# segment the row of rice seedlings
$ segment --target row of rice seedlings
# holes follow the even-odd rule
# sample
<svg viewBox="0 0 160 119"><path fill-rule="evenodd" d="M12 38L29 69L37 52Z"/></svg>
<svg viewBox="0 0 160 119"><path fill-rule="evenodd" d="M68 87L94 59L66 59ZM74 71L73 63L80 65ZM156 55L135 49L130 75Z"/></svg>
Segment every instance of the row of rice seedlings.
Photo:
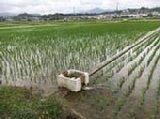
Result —
<svg viewBox="0 0 160 119"><path fill-rule="evenodd" d="M128 97L134 89L135 87L135 83L137 79L134 79L128 87L128 89L126 93L125 94L126 97Z"/></svg>
<svg viewBox="0 0 160 119"><path fill-rule="evenodd" d="M155 46L158 40L156 38L157 38L158 35L156 34L155 35L152 35L152 38L151 38L145 42L145 44L142 47L139 46L139 48L137 50L143 50L141 48L145 49L147 47L151 46L151 48L154 46ZM138 51L141 52L141 51ZM156 39L156 40L155 40ZM139 49L140 48L140 49Z"/></svg>
<svg viewBox="0 0 160 119"><path fill-rule="evenodd" d="M149 88L151 79L153 75L153 73L155 69L160 58L160 52L157 57L156 55L155 62L154 60L153 65L149 73L147 82L147 86L146 87L142 89L141 94L141 99L140 97L141 101L140 99L140 104L143 105L145 100L145 95L147 91ZM158 52L158 51L157 50L157 52Z"/></svg>
<svg viewBox="0 0 160 119"><path fill-rule="evenodd" d="M159 46L153 48L155 48L155 49L149 58L147 62L147 67L149 65L153 58L156 53L156 51L160 48L160 44ZM159 41L158 40L155 44L155 46L157 45Z"/></svg>
<svg viewBox="0 0 160 119"><path fill-rule="evenodd" d="M134 78L131 83L128 87L127 91L124 95L125 97L120 98L117 102L117 111L115 111L114 116L115 117L119 116L118 115L118 114L125 104L127 100L127 98L131 93L134 89L135 87L136 79L137 81L139 77L140 78L144 70L144 66L139 68L141 69L140 70L137 76L135 77ZM121 76L120 81L117 86L118 87L121 89L126 80L126 77L122 77Z"/></svg>
<svg viewBox="0 0 160 119"><path fill-rule="evenodd" d="M142 64L142 65L140 65L143 62L144 58L142 58L142 57L145 57L145 55L142 55L141 58L139 59L139 61L136 62L134 62L134 64L130 66L133 66L134 65L134 68L132 68L132 73L129 74L128 72L128 76L131 76L131 75L133 72L135 72L135 75L133 75L132 79L136 79L139 78L141 76L144 70L145 66ZM136 69L138 69L136 70ZM139 64L139 65L138 64ZM131 71L131 70L130 70ZM138 70L138 71L137 71ZM128 77L129 78L129 77ZM129 81L129 80L128 80Z"/></svg>
<svg viewBox="0 0 160 119"><path fill-rule="evenodd" d="M99 75L97 76L96 77L96 78L94 82L94 85L96 83L100 81L103 81L104 80L105 81L109 79L114 75L115 71L116 70L114 70L118 63L116 59L115 61L112 62L101 70L97 72L96 76L97 74ZM98 78L97 78L97 77L98 77ZM98 81L98 80L99 80L99 81Z"/></svg>
<svg viewBox="0 0 160 119"><path fill-rule="evenodd" d="M125 65L125 63L124 62L120 62L117 66L115 70L116 73L120 71Z"/></svg>
<svg viewBox="0 0 160 119"><path fill-rule="evenodd" d="M93 85L94 84L99 83L103 83L103 82L108 80L113 77L114 73L114 72L111 68L111 70L105 73L105 74L101 72L103 71L98 71L100 72L102 73L98 73L98 72L94 75L94 80L91 81Z"/></svg>
<svg viewBox="0 0 160 119"><path fill-rule="evenodd" d="M137 54L139 54L144 50L143 47L141 47L137 50Z"/></svg>
<svg viewBox="0 0 160 119"><path fill-rule="evenodd" d="M156 101L155 114L155 119L157 119L157 115L159 115L160 110L159 112L160 104L160 79L159 77L158 87L156 97Z"/></svg>
<svg viewBox="0 0 160 119"><path fill-rule="evenodd" d="M126 77L121 77L119 80L119 84L118 82L117 86L120 90L125 82L126 78Z"/></svg>
<svg viewBox="0 0 160 119"><path fill-rule="evenodd" d="M144 70L144 66L140 66L140 68L138 72L139 73L135 73L138 74L134 76L131 83L129 85L127 90L124 94L125 98L124 96L121 100L124 100L119 102L120 104L119 103L118 108L117 117L118 115L118 114L125 105L127 102L128 100L129 102L128 98L131 94L133 91L135 87L136 82L142 75ZM125 78L122 77L122 81L120 87L121 85L121 89L125 81Z"/></svg>
<svg viewBox="0 0 160 119"><path fill-rule="evenodd" d="M104 71L106 79L105 77L106 81L107 80L113 77L113 75L121 70L124 66L127 60L127 55L125 54L123 55L115 60L115 61L111 63L107 66L102 69L106 69Z"/></svg>
<svg viewBox="0 0 160 119"><path fill-rule="evenodd" d="M128 71L128 76L130 76L134 70L135 70L139 63L140 65L144 59L144 58L147 54L145 50L143 53L143 54L139 60L140 61L136 61L133 65L130 66L133 67L129 70ZM125 79L124 77L121 77L119 82L117 84L118 89L120 87L121 89L122 84L126 83L125 82L124 78ZM135 79L139 77L139 75L142 75L144 69L144 65L143 67L140 67L140 70L138 74L140 74L136 77L135 78ZM130 51L127 55L129 60L131 56L132 58L132 55L135 55L133 56L134 58L138 57L138 55L131 54ZM141 52L140 52L136 54L141 54ZM130 60L127 61L130 62ZM128 88L131 89L133 88Z"/></svg>
<svg viewBox="0 0 160 119"><path fill-rule="evenodd" d="M132 51L128 53L128 55L127 58L128 56L127 61L128 63L132 61L138 57L138 54L139 56L142 52L142 49L144 48L139 47L140 51L139 49L138 52L132 52ZM144 53L144 56L147 55L147 54L149 50L146 50L148 51ZM133 71L131 70L130 70L128 75ZM141 57L140 63L143 61ZM120 68L117 69L119 69L118 72L120 71ZM133 69L134 71L134 66ZM135 64L135 66L136 66L136 65ZM122 68L122 67L121 66L121 68Z"/></svg>
<svg viewBox="0 0 160 119"><path fill-rule="evenodd" d="M136 78L132 82L131 85L128 86L128 93L125 93L125 97L124 97L118 100L118 102L117 102L117 111L115 111L115 113L114 113L114 117L116 117L118 115L118 112L120 111L125 104L126 101L127 100L126 95L128 97L131 91L131 93L135 86L135 82L136 80L135 80ZM126 77L122 77L119 80L118 84L117 84L117 87L119 87L119 91L122 87L123 86L126 80ZM129 57L132 56L130 55ZM136 63L137 64L137 63ZM136 66L137 66L137 65ZM128 95L128 96L127 95Z"/></svg>
<svg viewBox="0 0 160 119"><path fill-rule="evenodd" d="M130 55L128 58L128 62L130 62L134 60L135 59L135 55Z"/></svg>
<svg viewBox="0 0 160 119"><path fill-rule="evenodd" d="M137 52L137 50L139 50L141 48L145 48L150 45L153 41L154 38L155 40L157 32L156 34L151 34L153 35L148 38L147 37L147 41L146 39L142 44L143 45L138 45L137 47L133 48L133 52Z"/></svg>
<svg viewBox="0 0 160 119"><path fill-rule="evenodd" d="M149 87L153 74L158 62L160 58L160 52L156 59L153 66L152 67L149 74L147 84L147 89L149 89Z"/></svg>
<svg viewBox="0 0 160 119"><path fill-rule="evenodd" d="M147 54L147 53L150 51L146 50L147 51L143 50L143 48L139 48L137 52L137 56L136 57L142 53L144 53L143 54L139 60L140 61L137 61L133 64L131 66L128 70L128 75L131 75L133 71L134 71L137 66L137 65L141 64L141 63L144 59L144 58ZM154 43L155 43L154 41L151 45ZM144 52L142 52L142 51L143 51Z"/></svg>
<svg viewBox="0 0 160 119"><path fill-rule="evenodd" d="M144 88L141 90L140 97L140 103L139 108L144 104L145 98L146 88Z"/></svg>
<svg viewBox="0 0 160 119"><path fill-rule="evenodd" d="M129 51L126 57L125 55L124 55L118 59L117 58L117 62L121 62L117 65L116 64L116 72L119 72L122 68L123 66L124 68L125 62L126 60L127 62L127 63L131 61L137 57L141 52L137 52L139 53L135 52ZM114 68L115 68L115 67L111 67ZM140 47L139 46L139 48L140 48ZM131 54L131 52L132 52L132 53Z"/></svg>
<svg viewBox="0 0 160 119"><path fill-rule="evenodd" d="M136 80L138 80L138 77L139 79L142 75L144 71L145 66L143 66L145 65L141 66L138 72L139 73L135 73L137 74L133 79L131 83L128 87L128 90L126 94L125 92L126 97L128 97L131 93L133 90L135 86ZM124 106L127 99L125 98L121 98L119 102L118 100L118 104L117 107L119 111L115 111L114 116L115 118L118 114L118 113L122 108ZM124 85L125 80L122 76L122 80L121 78L120 82L118 86L121 87L122 87L123 83ZM147 53L143 55L140 59L138 64L142 62L144 58Z"/></svg>
<svg viewBox="0 0 160 119"><path fill-rule="evenodd" d="M115 60L115 61L111 63L107 66L105 67L103 69L105 68L106 69L106 67L107 67L107 70L105 70L104 71L106 79L105 77L106 81L107 80L111 79L114 75L116 73L117 73L123 68L127 61L127 58L128 54L125 54L123 55Z"/></svg>
<svg viewBox="0 0 160 119"><path fill-rule="evenodd" d="M150 43L154 42L150 39L148 40L147 41L147 42L143 43L145 44L139 45L140 46L134 48L129 51L128 56L128 62L133 61L133 59L135 59L146 47L146 43L150 42L148 43ZM136 49L136 50L135 51L135 49Z"/></svg>
<svg viewBox="0 0 160 119"><path fill-rule="evenodd" d="M140 66L140 68L138 72L139 73L135 73L138 74L134 77L133 78L132 82L131 83L128 87L128 90L125 94L126 97L128 97L131 93L133 90L135 86L136 80L141 77L144 71L145 66L143 65L144 66ZM117 105L118 103L117 107L117 111L115 111L114 116L114 117L118 116L118 113L122 108L124 106L127 99L128 98L123 97L125 98L121 98L119 99ZM120 80L120 81L117 86L121 88L122 88L122 87L125 82L125 78L123 76ZM146 54L144 54L140 59L138 63L136 61L134 68L133 69L135 69L137 65L137 64L141 64L142 60L143 61ZM142 50L140 47L139 54L143 51ZM134 70L131 71L133 72ZM130 73L131 75L131 72Z"/></svg>
<svg viewBox="0 0 160 119"><path fill-rule="evenodd" d="M132 65L128 68L128 76L132 74L132 73L136 68L138 66L138 62L134 62L134 64L130 64Z"/></svg>
<svg viewBox="0 0 160 119"><path fill-rule="evenodd" d="M144 65L140 66L140 67L133 78L132 82L131 83L128 87L128 89L125 95L126 95L127 98L130 94L131 94L135 87L136 80L138 80L142 75L144 71L145 66Z"/></svg>
<svg viewBox="0 0 160 119"><path fill-rule="evenodd" d="M153 39L150 39L146 42L144 42L148 44L147 46L143 44L141 47L136 48L136 50L134 50L134 47L131 51L131 54L129 54L128 61L129 62L134 60L132 59L134 59L139 55L141 54L143 50L147 50L144 52L145 57L149 52L149 51L155 44L155 42L156 44L158 40L153 41ZM148 47L151 46L153 46L149 48L145 48ZM154 37L152 38L154 38L158 37L156 36ZM150 44L147 43L149 42Z"/></svg>
<svg viewBox="0 0 160 119"><path fill-rule="evenodd" d="M144 71L145 67L145 65L143 65L142 67L141 65L139 72L138 70L138 74L136 78L140 78L142 75Z"/></svg>
<svg viewBox="0 0 160 119"><path fill-rule="evenodd" d="M115 112L114 113L114 117L117 117L118 115L118 114L126 103L128 98L133 91L135 87L136 81L137 80L142 76L144 69L144 65L142 66L140 66L140 68L138 72L139 73L135 73L138 74L134 76L132 81L129 85L127 90L128 91L124 93L124 97L123 95L122 97L118 99L117 104L117 108ZM123 77L120 79L120 82L118 86L118 87L122 88L123 84L125 83L126 79L127 78Z"/></svg>
<svg viewBox="0 0 160 119"><path fill-rule="evenodd" d="M145 94L147 90L147 87L144 88L141 90L141 95L140 95L140 105L143 105L144 103ZM150 81L148 80L147 85L149 85L150 84ZM152 74L150 73L150 74ZM157 41L156 41L157 42ZM155 43L155 42L154 43ZM154 49L155 50L155 49ZM153 59L153 58L152 59ZM154 71L154 70L153 70ZM150 75L151 76L151 75ZM149 78L149 77L148 78ZM151 78L151 77L150 77ZM141 106L140 107L141 107Z"/></svg>
<svg viewBox="0 0 160 119"><path fill-rule="evenodd" d="M131 64L131 65L128 70L128 76L132 74L132 73L136 68L139 64L138 62L134 62L134 64ZM142 57L140 60L141 61L143 61ZM140 63L141 63L141 62L140 61Z"/></svg>
<svg viewBox="0 0 160 119"><path fill-rule="evenodd" d="M107 66L107 70L105 70L105 72L109 72L111 70L115 71L115 73L121 70L122 68L125 64L127 60L127 56L125 53L124 55L118 58L114 61L115 63L114 64L112 63L105 67L106 68Z"/></svg>

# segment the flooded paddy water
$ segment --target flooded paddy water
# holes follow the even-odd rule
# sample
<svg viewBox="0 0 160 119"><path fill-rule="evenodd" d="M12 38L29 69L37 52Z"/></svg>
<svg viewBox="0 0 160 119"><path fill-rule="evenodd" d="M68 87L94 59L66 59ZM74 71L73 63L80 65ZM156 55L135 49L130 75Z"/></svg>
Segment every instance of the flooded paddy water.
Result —
<svg viewBox="0 0 160 119"><path fill-rule="evenodd" d="M65 102L69 107L74 109L81 114L83 118L90 119L109 119L113 118L118 119L141 119L160 118L160 97L159 93L160 85L160 56L160 32L159 30L154 34L149 37L144 39L140 46L136 51L134 47L126 53L125 52L122 56L106 66L91 77L91 87L93 87L93 90L79 92L79 93L70 93L64 97ZM124 62L124 66L123 66L116 72L117 65L122 62ZM114 73L110 74L110 69ZM149 44L146 42L152 42ZM130 57L133 57L131 61ZM132 53L129 52L132 50ZM116 63L116 65L112 64Z"/></svg>
<svg viewBox="0 0 160 119"><path fill-rule="evenodd" d="M31 90L31 91L40 93L45 96L53 94L63 101L64 105L78 113L81 118L90 119L100 119L113 118L117 119L140 118L160 118L160 98L159 94L160 84L160 39L160 29L157 29L146 34L136 42L126 47L122 47L118 49L116 55L116 45L111 43L105 42L105 38L112 38L109 34L104 37L99 37L96 42L90 42L91 38L80 38L76 44L71 38L68 43L62 42L61 44L62 38L56 41L52 40L52 45L46 46L35 46L28 44L25 46L17 46L12 45L0 46L4 50L0 54L1 63L0 64L0 75L1 85L13 86L18 87L23 87ZM65 95L63 95L63 91L59 91L57 86L56 77L59 74L63 71L71 67L72 68L88 72L91 69L97 65L105 63L110 60L110 62L90 77L90 86L91 90L83 91L77 93L69 92ZM109 50L111 47L104 48L109 45L113 45L115 51ZM119 37L114 35L115 38L123 39L123 36ZM82 43L87 39L86 43ZM80 43L82 47L78 47ZM61 46L64 50L61 51ZM29 39L25 38L28 42ZM94 51L91 54L90 51ZM102 40L100 43L99 39Z"/></svg>

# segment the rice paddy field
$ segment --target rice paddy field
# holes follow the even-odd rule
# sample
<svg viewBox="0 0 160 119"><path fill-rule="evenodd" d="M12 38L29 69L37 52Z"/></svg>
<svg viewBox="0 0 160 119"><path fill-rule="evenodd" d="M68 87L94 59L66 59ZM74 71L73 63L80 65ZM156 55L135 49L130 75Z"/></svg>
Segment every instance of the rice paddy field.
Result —
<svg viewBox="0 0 160 119"><path fill-rule="evenodd" d="M159 119L160 117L160 28L160 21L136 21L114 22L102 22L98 21L96 22L69 22L63 23L63 22L40 24L0 24L0 76L1 84L7 86L23 87L25 88L38 90L45 95L48 95L57 91L56 76L66 69L77 69L82 71L91 72L95 70L97 65L105 63L110 62L90 77L90 86L94 89L86 91L82 91L78 93L70 93L64 97L56 94L64 103L68 108L74 109L80 118L91 119L128 119L132 118L141 119Z"/></svg>

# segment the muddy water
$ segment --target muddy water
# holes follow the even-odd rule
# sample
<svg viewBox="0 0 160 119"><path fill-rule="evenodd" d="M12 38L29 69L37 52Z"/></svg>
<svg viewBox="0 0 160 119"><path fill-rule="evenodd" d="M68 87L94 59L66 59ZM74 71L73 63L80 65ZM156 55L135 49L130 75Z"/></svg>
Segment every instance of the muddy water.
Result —
<svg viewBox="0 0 160 119"><path fill-rule="evenodd" d="M55 92L58 91L57 82L54 80L52 80L48 79L47 81L42 79L42 78L46 79L46 77L39 77L40 81L37 80L36 82L30 79L32 78L28 77L29 78L25 77L22 81L22 79L10 80L4 80L2 79L6 79L2 77L0 80L2 81L1 84L6 86L10 86L19 87L25 88L30 90L34 93L39 93L43 95L43 96L47 96L50 95Z"/></svg>
<svg viewBox="0 0 160 119"><path fill-rule="evenodd" d="M116 100L116 96L109 88L105 86L104 88L96 88L93 90L88 91L84 91L77 93L70 93L66 96L64 97L65 101L66 104L70 106L69 107L74 109L78 112L86 118L84 119L102 119L111 118L109 114L108 116L108 113L112 113L112 107L114 104L114 100Z"/></svg>

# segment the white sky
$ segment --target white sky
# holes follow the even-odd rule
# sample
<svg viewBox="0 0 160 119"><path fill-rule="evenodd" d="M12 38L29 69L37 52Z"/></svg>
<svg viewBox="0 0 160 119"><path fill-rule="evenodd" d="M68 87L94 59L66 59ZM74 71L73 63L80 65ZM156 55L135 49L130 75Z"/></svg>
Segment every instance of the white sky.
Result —
<svg viewBox="0 0 160 119"><path fill-rule="evenodd" d="M2 12L21 13L27 12L28 13L37 13L41 14L60 13L70 13L74 11L75 10L76 12L85 11L98 7L99 8L108 9L112 9L112 10L116 8L116 4L118 1L119 5L119 9L134 8L139 8L143 6L146 7L160 7L160 0L0 0L0 13Z"/></svg>

